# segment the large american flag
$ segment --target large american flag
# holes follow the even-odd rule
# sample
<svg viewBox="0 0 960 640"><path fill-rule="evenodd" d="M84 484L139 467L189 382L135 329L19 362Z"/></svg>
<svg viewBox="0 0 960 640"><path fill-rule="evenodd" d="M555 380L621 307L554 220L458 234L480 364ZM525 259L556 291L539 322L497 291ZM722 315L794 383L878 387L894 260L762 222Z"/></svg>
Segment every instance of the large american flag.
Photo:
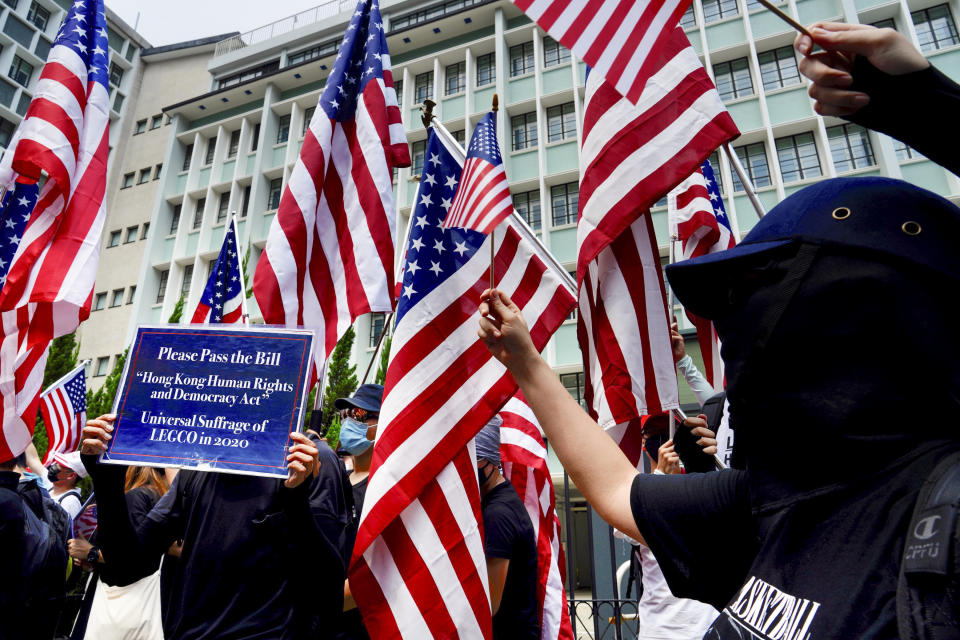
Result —
<svg viewBox="0 0 960 640"><path fill-rule="evenodd" d="M0 346L0 387L2 423L0 459L22 452L31 440L49 341L74 331L89 314L105 212L104 198L108 150L109 105L108 82L109 50L103 0L78 0L70 6L36 86L30 105L0 163L0 187L12 189L16 181L34 184L46 173L46 180L10 263L0 295L0 322L3 331Z"/></svg>
<svg viewBox="0 0 960 640"><path fill-rule="evenodd" d="M736 245L736 240L720 194L719 185L710 162L706 160L698 169L672 191L668 197L668 214L670 218L670 226L681 245L683 258L688 259L728 249ZM687 316L696 329L705 367L705 375L708 382L718 391L723 387L723 364L719 354L720 342L712 323L687 311Z"/></svg>
<svg viewBox="0 0 960 640"><path fill-rule="evenodd" d="M233 217L227 226L220 252L210 274L197 308L192 317L191 323L247 324L244 315L245 290L236 229L236 217Z"/></svg>
<svg viewBox="0 0 960 640"><path fill-rule="evenodd" d="M496 111L491 111L478 122L470 141L460 186L457 190L451 207L444 222L444 228L458 227L477 231L488 234L510 215L513 209L510 192L497 141L496 124Z"/></svg>
<svg viewBox="0 0 960 640"><path fill-rule="evenodd" d="M739 133L681 28L673 29L656 67L649 72L637 105L624 98L598 75L591 72L587 78L578 225L579 340L583 354L588 409L633 460L640 461L639 446L634 442L640 416L664 411L678 406L677 380L670 346L668 314L657 243L648 209L694 170L719 145Z"/></svg>
<svg viewBox="0 0 960 640"><path fill-rule="evenodd" d="M507 403L499 414L502 419L500 452L504 475L510 482L523 502L532 523L537 543L537 600L542 640L574 640L564 589L565 572L564 551L561 542L559 517L556 512L554 487L547 463L547 452L540 425L522 394L519 390Z"/></svg>
<svg viewBox="0 0 960 640"><path fill-rule="evenodd" d="M461 161L432 131L411 226L378 434L374 449L370 477L351 564L350 581L372 638L491 638L491 614L481 529L480 498L471 439L516 391L516 382L477 337L479 295L489 286L490 244L495 238L497 287L511 296L523 311L536 346L541 349L574 305L573 292L540 249L509 219L491 236L464 229L444 229L442 224L462 173Z"/></svg>
<svg viewBox="0 0 960 640"><path fill-rule="evenodd" d="M393 310L395 211L391 169L411 164L393 82L388 49L378 6L374 0L360 0L350 22L303 143L300 155L291 173L255 272L253 290L266 323L309 327L317 331L314 363L319 370L343 333L360 314Z"/></svg>
<svg viewBox="0 0 960 640"><path fill-rule="evenodd" d="M579 58L591 66L621 94L636 104L645 88L646 78L659 67L659 58L664 48L669 47L670 33L690 4L690 0L582 0L575 2L567 0L512 0L515 5L526 13L554 38L567 47Z"/></svg>
<svg viewBox="0 0 960 640"><path fill-rule="evenodd" d="M39 186L36 182L27 184L20 182L16 182L14 188L6 192L0 205L0 289L5 283L7 273L13 260L39 195Z"/></svg>
<svg viewBox="0 0 960 640"><path fill-rule="evenodd" d="M78 449L82 427L86 420L86 386L84 365L80 365L48 388L40 397L40 410L45 425L48 442L48 449L43 462L44 467L51 463L54 453L69 453Z"/></svg>

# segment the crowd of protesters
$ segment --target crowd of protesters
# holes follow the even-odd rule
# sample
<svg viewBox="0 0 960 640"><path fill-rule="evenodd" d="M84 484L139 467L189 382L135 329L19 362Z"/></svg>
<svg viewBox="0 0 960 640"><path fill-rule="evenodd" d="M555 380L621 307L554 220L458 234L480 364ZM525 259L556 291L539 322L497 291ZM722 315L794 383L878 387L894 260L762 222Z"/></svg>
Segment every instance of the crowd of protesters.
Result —
<svg viewBox="0 0 960 640"><path fill-rule="evenodd" d="M940 517L949 533L936 541L955 549L960 447L948 418L960 405L960 375L952 312L943 295L960 280L960 262L949 242L960 230L960 209L945 199L901 181L868 178L827 180L798 192L773 209L736 248L668 267L671 286L685 307L714 323L723 345L730 422L736 434L738 469L683 474L667 416L649 416L642 432L652 474L641 474L570 396L534 348L521 312L505 294L488 290L480 303L480 338L516 379L564 467L593 508L635 546L644 575L639 620L642 638L927 638L933 625L943 637L958 637L957 575L952 563L916 566L904 560L905 537L934 538ZM53 638L64 608L68 559L92 574L71 637L197 640L201 638L368 638L346 576L376 440L383 386L367 384L337 403L343 423L336 452L318 432L293 433L286 480L216 473L102 465L96 459L111 438L114 415L89 420L80 452L58 456L47 472L33 452L0 463L0 547L14 563L0 584L0 639ZM818 114L843 117L889 134L958 173L955 127L918 127L919 116L899 117L907 109L922 110L931 121L946 123L960 102L960 90L894 30L820 22L795 41ZM475 439L495 640L540 638L536 609L536 541L525 508L500 471L499 424L495 418ZM88 473L95 487L99 528L90 541L69 533L83 503L76 483ZM715 434L701 415L677 426L708 461L716 449ZM673 326L674 359L702 404L712 395L683 351L683 341ZM796 445L803 435L821 442L834 464L811 464L811 450Z"/></svg>

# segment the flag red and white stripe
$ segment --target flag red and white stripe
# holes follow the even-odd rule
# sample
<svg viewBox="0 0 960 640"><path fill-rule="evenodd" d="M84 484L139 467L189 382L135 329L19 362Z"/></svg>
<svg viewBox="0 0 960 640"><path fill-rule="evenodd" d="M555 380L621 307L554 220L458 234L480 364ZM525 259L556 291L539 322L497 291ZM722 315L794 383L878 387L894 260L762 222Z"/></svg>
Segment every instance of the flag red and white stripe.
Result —
<svg viewBox="0 0 960 640"><path fill-rule="evenodd" d="M662 50L669 45L669 36L690 4L690 0L582 0L576 3L565 0L512 0L514 4L540 25L548 33L589 65L621 94L634 103L638 102L643 91L645 78L659 66L657 62Z"/></svg>
<svg viewBox="0 0 960 640"><path fill-rule="evenodd" d="M48 440L48 448L43 462L44 466L50 464L55 453L69 453L77 450L80 443L82 427L86 420L86 397L85 366L81 365L62 378L41 394L40 412L43 418Z"/></svg>
<svg viewBox="0 0 960 640"><path fill-rule="evenodd" d="M502 419L500 452L504 475L518 493L532 522L537 544L537 601L542 640L574 640L564 586L565 576L564 551L561 543L560 522L555 507L556 500L553 483L547 463L547 452L540 425L519 390L498 413Z"/></svg>
<svg viewBox="0 0 960 640"><path fill-rule="evenodd" d="M304 137L302 149L284 190L277 213L255 271L253 289L265 323L314 328L317 332L314 362L318 372L335 345L357 316L367 313L392 311L394 304L394 252L396 211L392 185L392 168L411 164L393 82L389 53L378 6L373 0L361 0L348 28L326 87Z"/></svg>
<svg viewBox="0 0 960 640"><path fill-rule="evenodd" d="M73 331L89 315L105 213L104 199L108 152L110 100L108 90L109 50L103 0L72 4L45 64L26 115L0 162L0 187L12 188L15 180L36 182L44 172L48 177L30 217L0 293L3 335L0 345L0 385L2 428L0 436L0 460L22 452L31 440L49 341Z"/></svg>
<svg viewBox="0 0 960 640"><path fill-rule="evenodd" d="M592 73L587 80L579 207L578 240L579 334L586 380L586 395L591 413L631 457L639 461L639 445L633 442L641 416L678 407L676 374L670 346L668 317L658 248L648 209L696 168L717 146L739 133L681 28L673 30L656 67L650 70L637 105L621 97L614 88Z"/></svg>
<svg viewBox="0 0 960 640"><path fill-rule="evenodd" d="M453 193L443 179L460 176L461 166L432 133L426 152L436 154L440 163L424 173L413 217L424 217L424 225L412 227L379 424L368 485L351 564L350 581L371 638L433 638L490 639L492 631L473 437L516 391L516 382L477 338L479 296L489 286L490 242L494 242L497 285L522 309L536 346L541 349L575 303L562 273L555 272L548 257L509 219L488 237L472 231L444 230L440 225L446 213L440 199Z"/></svg>

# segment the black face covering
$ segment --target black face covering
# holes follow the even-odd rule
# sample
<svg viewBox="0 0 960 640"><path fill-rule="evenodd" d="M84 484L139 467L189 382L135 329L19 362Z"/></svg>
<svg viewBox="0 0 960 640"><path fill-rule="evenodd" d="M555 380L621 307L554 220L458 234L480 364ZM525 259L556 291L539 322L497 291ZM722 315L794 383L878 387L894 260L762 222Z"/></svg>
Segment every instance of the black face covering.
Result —
<svg viewBox="0 0 960 640"><path fill-rule="evenodd" d="M57 463L54 463L48 467L47 474L48 480L53 483L58 481L61 470Z"/></svg>
<svg viewBox="0 0 960 640"><path fill-rule="evenodd" d="M951 420L958 408L957 354L945 297L956 286L931 272L873 255L840 254L810 245L800 245L792 255L781 255L749 269L731 290L729 312L714 322L722 342L731 423L737 434L735 453L749 470L755 507L760 510L834 490L887 467L898 458L938 439L949 439L957 431Z"/></svg>

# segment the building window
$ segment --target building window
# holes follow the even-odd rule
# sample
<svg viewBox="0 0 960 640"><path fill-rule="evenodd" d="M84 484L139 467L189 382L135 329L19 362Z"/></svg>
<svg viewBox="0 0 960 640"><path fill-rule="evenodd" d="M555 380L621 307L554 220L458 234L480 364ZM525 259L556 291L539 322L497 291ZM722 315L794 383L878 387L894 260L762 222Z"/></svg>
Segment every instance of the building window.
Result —
<svg viewBox="0 0 960 640"><path fill-rule="evenodd" d="M150 181L151 172L151 168L140 169L137 184L143 184Z"/></svg>
<svg viewBox="0 0 960 640"><path fill-rule="evenodd" d="M124 288L112 290L110 308L121 306L123 304Z"/></svg>
<svg viewBox="0 0 960 640"><path fill-rule="evenodd" d="M193 273L194 269L194 265L190 264L184 267L180 293L185 300L189 298Z"/></svg>
<svg viewBox="0 0 960 640"><path fill-rule="evenodd" d="M277 144L282 144L288 142L291 117L289 113L279 118L278 131L276 141Z"/></svg>
<svg viewBox="0 0 960 640"><path fill-rule="evenodd" d="M11 79L25 87L29 85L32 75L34 71L34 67L16 55L14 55L8 74Z"/></svg>
<svg viewBox="0 0 960 640"><path fill-rule="evenodd" d="M127 227L126 232L124 243L132 243L136 241L138 236L139 227L135 225L136 226Z"/></svg>
<svg viewBox="0 0 960 640"><path fill-rule="evenodd" d="M768 91L799 83L801 79L799 73L793 47L788 45L774 50L759 53L758 58L763 88Z"/></svg>
<svg viewBox="0 0 960 640"><path fill-rule="evenodd" d="M241 208L240 217L243 218L247 217L250 197L251 187L252 186L248 185L244 187L242 204Z"/></svg>
<svg viewBox="0 0 960 640"><path fill-rule="evenodd" d="M375 349L379 343L381 334L382 334L385 328L386 313L373 313L371 316L369 338L368 344L370 349Z"/></svg>
<svg viewBox="0 0 960 640"><path fill-rule="evenodd" d="M239 130L232 131L230 135L230 141L227 154L227 159L231 159L236 157L239 149L240 135L241 131Z"/></svg>
<svg viewBox="0 0 960 640"><path fill-rule="evenodd" d="M434 95L433 82L433 71L415 75L415 88L414 101L418 104L429 98L432 99Z"/></svg>
<svg viewBox="0 0 960 640"><path fill-rule="evenodd" d="M394 85L395 92L398 105L402 105L403 87L403 80L395 80Z"/></svg>
<svg viewBox="0 0 960 640"><path fill-rule="evenodd" d="M181 215L182 208L182 204L178 204L173 207L173 210L169 232L169 236L177 233Z"/></svg>
<svg viewBox="0 0 960 640"><path fill-rule="evenodd" d="M32 23L41 31L45 31L46 29L51 15L49 11L35 1L32 2L27 15L27 20Z"/></svg>
<svg viewBox="0 0 960 640"><path fill-rule="evenodd" d="M451 132L451 134L461 147L465 147L466 138L465 137L465 129L461 129Z"/></svg>
<svg viewBox="0 0 960 640"><path fill-rule="evenodd" d="M99 357L97 360L96 369L95 367L94 377L101 377L107 375L109 364L109 357Z"/></svg>
<svg viewBox="0 0 960 640"><path fill-rule="evenodd" d="M875 27L880 28L889 28L897 31L896 26L894 19L890 18L885 19L871 23L870 24Z"/></svg>
<svg viewBox="0 0 960 640"><path fill-rule="evenodd" d="M155 304L161 304L164 302L166 289L169 275L169 270L164 270L159 272L159 281L157 294Z"/></svg>
<svg viewBox="0 0 960 640"><path fill-rule="evenodd" d="M126 304L132 304L134 301L137 287L138 286L134 285L130 287L130 289Z"/></svg>
<svg viewBox="0 0 960 640"><path fill-rule="evenodd" d="M930 8L912 12L911 16L914 23L919 43L922 51L927 52L937 50L960 43L955 22L947 4L942 4Z"/></svg>
<svg viewBox="0 0 960 640"><path fill-rule="evenodd" d="M536 112L530 112L521 115L513 116L511 120L512 149L515 151L537 147L537 121Z"/></svg>
<svg viewBox="0 0 960 640"><path fill-rule="evenodd" d="M269 187L268 206L268 210L277 210L281 201L282 189L282 178L277 178L270 181Z"/></svg>
<svg viewBox="0 0 960 640"><path fill-rule="evenodd" d="M205 205L206 205L206 197L197 200L196 205L192 226L192 230L196 230L200 228L202 224Z"/></svg>
<svg viewBox="0 0 960 640"><path fill-rule="evenodd" d="M898 161L903 162L909 160L923 157L922 155L910 146L893 138L894 148Z"/></svg>
<svg viewBox="0 0 960 640"><path fill-rule="evenodd" d="M704 22L707 24L718 21L722 19L738 15L738 9L736 0L702 0L702 6L704 17Z"/></svg>
<svg viewBox="0 0 960 640"><path fill-rule="evenodd" d="M688 29L696 26L696 18L694 9L692 3L686 10L680 20L680 26L685 29Z"/></svg>
<svg viewBox="0 0 960 640"><path fill-rule="evenodd" d="M760 142L737 147L735 151L743 166L748 178L753 184L755 188L770 186L771 180L764 142ZM733 173L734 192L746 191L735 172Z"/></svg>
<svg viewBox="0 0 960 640"><path fill-rule="evenodd" d="M464 92L466 87L465 80L465 62L458 63L446 66L445 71L445 95L449 96Z"/></svg>
<svg viewBox="0 0 960 640"><path fill-rule="evenodd" d="M157 164L154 169L153 180L159 180L161 175L163 165L162 164Z"/></svg>
<svg viewBox="0 0 960 640"><path fill-rule="evenodd" d="M147 123L147 119L143 119L136 122L135 129L133 135L138 135L143 133L146 131Z"/></svg>
<svg viewBox="0 0 960 640"><path fill-rule="evenodd" d="M109 83L117 87L121 84L124 73L124 69L115 63L111 62L109 69Z"/></svg>
<svg viewBox="0 0 960 640"><path fill-rule="evenodd" d="M577 372L573 373L563 374L559 376L562 384L571 396L579 403L581 407L585 408L585 380L582 372Z"/></svg>
<svg viewBox="0 0 960 640"><path fill-rule="evenodd" d="M250 151L254 152L258 149L261 125L258 121L254 126L253 134L251 140Z"/></svg>
<svg viewBox="0 0 960 640"><path fill-rule="evenodd" d="M579 187L577 181L551 187L551 205L553 226L558 226L576 223L577 219Z"/></svg>
<svg viewBox="0 0 960 640"><path fill-rule="evenodd" d="M124 175L121 188L124 189L132 187L134 183L135 173L131 172Z"/></svg>
<svg viewBox="0 0 960 640"><path fill-rule="evenodd" d="M144 240L147 239L150 226L150 222L145 222L143 225L140 240Z"/></svg>
<svg viewBox="0 0 960 640"><path fill-rule="evenodd" d="M413 153L411 170L413 175L418 175L422 173L424 162L426 146L426 141L413 142L412 149Z"/></svg>
<svg viewBox="0 0 960 640"><path fill-rule="evenodd" d="M512 195L515 210L521 215L534 231L540 231L541 227L541 219L540 196L539 189L521 193Z"/></svg>
<svg viewBox="0 0 960 640"><path fill-rule="evenodd" d="M279 60L275 60L256 67L236 73L218 80L218 88L221 89L232 86L270 74L279 70Z"/></svg>
<svg viewBox="0 0 960 640"><path fill-rule="evenodd" d="M207 145L205 157L204 161L204 165L211 165L214 159L217 140L217 136L215 136L207 140Z"/></svg>
<svg viewBox="0 0 960 640"><path fill-rule="evenodd" d="M217 213L216 224L220 224L226 220L228 212L229 198L230 194L228 191L220 194Z"/></svg>
<svg viewBox="0 0 960 640"><path fill-rule="evenodd" d="M722 100L726 101L752 95L754 92L747 58L741 58L732 61L715 64L713 68L717 90Z"/></svg>
<svg viewBox="0 0 960 640"><path fill-rule="evenodd" d="M182 166L182 171L188 171L190 168L193 153L194 149L194 144L191 143L186 146L184 160Z"/></svg>
<svg viewBox="0 0 960 640"><path fill-rule="evenodd" d="M151 118L151 122L150 127L151 130L159 128L162 126L163 119L163 115L156 115Z"/></svg>
<svg viewBox="0 0 960 640"><path fill-rule="evenodd" d="M534 53L533 42L531 41L510 47L510 73L511 77L523 75L534 71Z"/></svg>
<svg viewBox="0 0 960 640"><path fill-rule="evenodd" d="M842 173L875 165L875 161L869 136L868 131L861 126L853 124L844 124L826 128L827 135L835 168L838 173Z"/></svg>
<svg viewBox="0 0 960 640"><path fill-rule="evenodd" d="M811 132L777 138L775 144L783 181L787 183L821 176L822 172L814 138Z"/></svg>
<svg viewBox="0 0 960 640"><path fill-rule="evenodd" d="M0 147L6 148L17 126L4 118L0 117Z"/></svg>
<svg viewBox="0 0 960 640"><path fill-rule="evenodd" d="M304 115L302 126L301 134L301 138L305 137L306 131L307 131L312 120L315 112L315 107L310 107L305 110Z"/></svg>
<svg viewBox="0 0 960 640"><path fill-rule="evenodd" d="M110 232L107 248L117 247L120 243L121 237L121 230L115 230Z"/></svg>
<svg viewBox="0 0 960 640"><path fill-rule="evenodd" d="M714 173L714 177L717 183L718 188L721 194L725 194L725 190L723 182L720 160L718 151L714 151L709 157L708 160Z"/></svg>
<svg viewBox="0 0 960 640"><path fill-rule="evenodd" d="M105 309L106 302L107 292L100 292L95 294L92 306L92 311L97 311Z"/></svg>
<svg viewBox="0 0 960 640"><path fill-rule="evenodd" d="M495 52L479 56L476 58L476 86L480 87L494 83L496 79Z"/></svg>
<svg viewBox="0 0 960 640"><path fill-rule="evenodd" d="M323 44L296 53L292 55L288 56L287 66L292 66L304 62L336 53L340 40L330 41Z"/></svg>
<svg viewBox="0 0 960 640"><path fill-rule="evenodd" d="M547 35L543 40L544 52L544 67L552 67L570 61L570 51L565 47Z"/></svg>
<svg viewBox="0 0 960 640"><path fill-rule="evenodd" d="M564 104L547 108L548 130L548 142L555 142L576 137L576 122L574 104L572 101Z"/></svg>

